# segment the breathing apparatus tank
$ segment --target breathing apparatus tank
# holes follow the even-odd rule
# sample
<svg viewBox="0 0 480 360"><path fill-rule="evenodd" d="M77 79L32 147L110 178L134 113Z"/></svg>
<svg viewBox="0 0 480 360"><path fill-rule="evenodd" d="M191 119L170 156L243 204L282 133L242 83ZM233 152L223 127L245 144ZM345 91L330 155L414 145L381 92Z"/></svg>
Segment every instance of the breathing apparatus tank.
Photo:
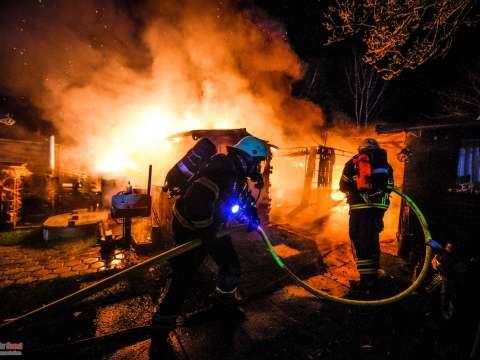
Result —
<svg viewBox="0 0 480 360"><path fill-rule="evenodd" d="M368 155L364 154L361 154L353 160L358 172L358 175L356 179L357 189L360 191L366 191L372 189L371 176L371 166L370 161Z"/></svg>
<svg viewBox="0 0 480 360"><path fill-rule="evenodd" d="M366 192L372 190L382 189L386 187L388 180L389 166L387 160L387 154L385 150L380 148L363 149L360 154L353 160L355 168L358 174L356 180L357 189L361 192Z"/></svg>
<svg viewBox="0 0 480 360"><path fill-rule="evenodd" d="M202 163L217 153L217 149L214 143L207 138L202 138L168 171L163 188L164 192L169 192L171 196L179 195L183 192L188 182L198 171Z"/></svg>

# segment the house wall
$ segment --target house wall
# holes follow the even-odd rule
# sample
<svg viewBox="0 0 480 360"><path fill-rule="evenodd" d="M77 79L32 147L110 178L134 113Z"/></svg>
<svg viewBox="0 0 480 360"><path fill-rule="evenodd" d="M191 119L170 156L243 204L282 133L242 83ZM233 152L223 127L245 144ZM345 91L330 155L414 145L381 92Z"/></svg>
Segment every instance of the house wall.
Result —
<svg viewBox="0 0 480 360"><path fill-rule="evenodd" d="M26 163L28 169L33 173L40 175L44 175L49 174L50 169L49 158L49 143L47 138L42 142L27 141L23 140L0 139L0 161L3 162ZM58 146L57 144L56 149L57 161L58 159Z"/></svg>
<svg viewBox="0 0 480 360"><path fill-rule="evenodd" d="M404 182L404 191L410 195L424 213L429 224L433 238L442 243L451 242L466 251L478 251L480 235L480 195L456 192L458 154L462 141L468 139L480 139L480 126L471 128L455 128L436 130L425 130L409 133L407 139L407 145L413 153L412 157L405 167ZM402 208L399 236L401 241L400 254L404 256L413 248L418 245L422 238L418 224L414 217L406 208Z"/></svg>

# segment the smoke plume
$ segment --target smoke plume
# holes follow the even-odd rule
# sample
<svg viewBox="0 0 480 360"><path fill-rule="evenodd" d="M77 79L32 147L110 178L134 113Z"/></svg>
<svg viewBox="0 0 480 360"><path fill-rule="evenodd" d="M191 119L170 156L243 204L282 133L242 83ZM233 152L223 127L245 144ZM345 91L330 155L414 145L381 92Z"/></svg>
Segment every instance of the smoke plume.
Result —
<svg viewBox="0 0 480 360"><path fill-rule="evenodd" d="M114 177L124 176L144 186L147 164L154 165L154 184L162 183L166 172L181 156L190 144L173 143L165 138L175 133L195 129L245 127L251 133L280 146L313 146L323 143L314 132L323 122L322 109L307 101L290 96L292 83L302 77L302 64L289 45L284 27L255 8L243 8L230 1L175 0L155 1L108 1L84 0L75 2L56 0L2 1L0 15L0 40L3 46L0 50L0 83L13 95L27 97L54 126L61 140L61 167L95 172ZM274 156L273 190L273 215L280 217L299 204L304 180L305 167L304 158L279 158ZM296 219L286 217L282 220L291 225L293 221L315 226L323 249L332 246L337 240L348 241L348 214L345 208L334 210L324 206L312 214L303 213ZM325 145L354 152L361 136L372 136L347 128L338 128L330 133ZM393 237L398 217L398 199L386 219L386 227ZM334 171L334 188L338 183L342 168L352 153L344 157L338 156ZM390 159L394 158L394 147L389 153ZM327 216L328 221L314 222Z"/></svg>
<svg viewBox="0 0 480 360"><path fill-rule="evenodd" d="M177 1L121 2L89 0L73 3L63 1L39 0L3 4L0 39L4 45L0 59L2 70L0 81L15 95L28 97L54 125L63 142L62 157L64 166L109 173L118 172L143 173L147 163L154 163L159 182L166 169L174 163L178 154L166 137L176 132L202 128L226 128L245 127L253 134L280 145L290 142L304 130L324 122L321 110L309 102L290 97L291 84L302 75L301 63L286 41L285 28L254 8L243 9L230 2L189 0Z"/></svg>

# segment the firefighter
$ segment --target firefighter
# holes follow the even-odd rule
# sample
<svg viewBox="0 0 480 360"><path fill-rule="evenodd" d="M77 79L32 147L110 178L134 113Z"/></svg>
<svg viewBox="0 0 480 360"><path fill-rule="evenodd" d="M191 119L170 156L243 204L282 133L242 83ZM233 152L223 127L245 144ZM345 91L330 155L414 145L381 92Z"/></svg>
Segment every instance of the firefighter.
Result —
<svg viewBox="0 0 480 360"><path fill-rule="evenodd" d="M360 291L368 293L377 283L380 268L379 263L380 251L379 234L383 229L383 216L389 205L389 197L393 187L393 170L387 160L387 152L381 148L376 140L372 138L367 138L362 141L358 149L358 153L345 164L340 181L340 190L345 193L350 207L349 231L355 263L360 276L360 282L352 285L357 285Z"/></svg>
<svg viewBox="0 0 480 360"><path fill-rule="evenodd" d="M172 275L170 288L153 318L151 326L152 336L151 354L154 358L159 353L172 351L167 341L169 332L176 328L176 319L180 313L183 302L190 292L195 274L208 254L218 266L218 278L212 301L224 309L234 310L240 299L238 288L240 273L240 262L229 236L217 239L216 235L228 216L229 206L234 198L238 197L241 190L245 188L248 179L256 183L256 187L262 188L261 163L269 156L265 142L253 136L246 136L232 147L227 147L227 154L218 154L209 159L189 182L185 190L175 203L173 210L172 230L176 246L199 237L204 242L202 246L170 260ZM260 222L255 206L251 205L249 211L249 230L256 230Z"/></svg>

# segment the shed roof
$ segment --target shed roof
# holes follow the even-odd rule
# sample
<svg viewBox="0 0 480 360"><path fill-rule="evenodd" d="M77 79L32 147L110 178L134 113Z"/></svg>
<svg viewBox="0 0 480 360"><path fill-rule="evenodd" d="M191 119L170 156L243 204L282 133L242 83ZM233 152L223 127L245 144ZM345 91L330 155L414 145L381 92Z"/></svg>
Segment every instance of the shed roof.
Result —
<svg viewBox="0 0 480 360"><path fill-rule="evenodd" d="M407 126L400 124L378 124L375 129L378 134L385 134L405 132L427 130L452 129L473 127L480 128L480 121L471 121L467 122L452 122L448 123L428 124L419 125L411 126Z"/></svg>

